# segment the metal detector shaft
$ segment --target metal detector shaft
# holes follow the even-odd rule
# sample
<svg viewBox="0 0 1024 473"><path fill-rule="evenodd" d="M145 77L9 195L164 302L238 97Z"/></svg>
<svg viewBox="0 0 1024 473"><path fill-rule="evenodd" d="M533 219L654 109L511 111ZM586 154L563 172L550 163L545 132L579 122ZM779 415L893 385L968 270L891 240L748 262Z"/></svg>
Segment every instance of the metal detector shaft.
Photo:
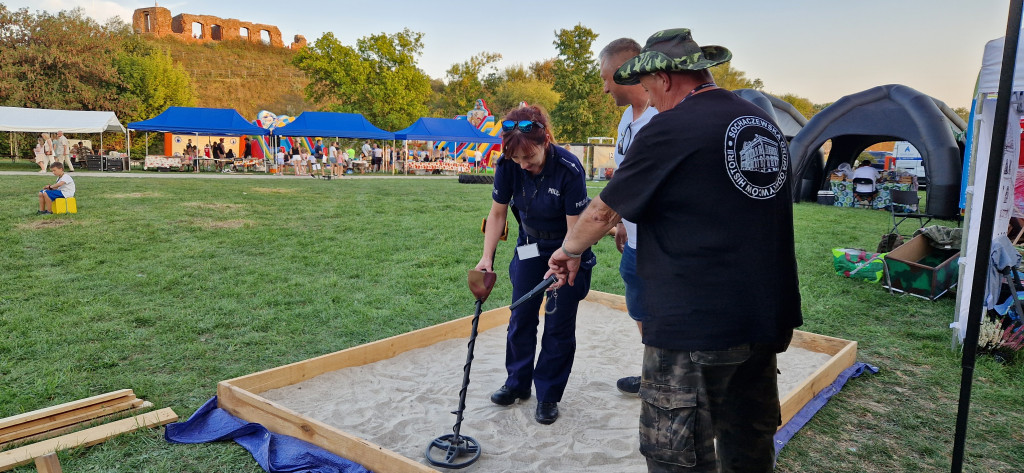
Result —
<svg viewBox="0 0 1024 473"><path fill-rule="evenodd" d="M472 322L471 334L468 344L468 351L464 371L463 381L457 410L452 413L456 415L456 422L453 427L453 431L456 441L458 441L465 408L465 404L470 377L471 365L474 358L474 352L475 344L478 332L478 324L482 309L483 301L477 299L476 304L475 313Z"/></svg>
<svg viewBox="0 0 1024 473"><path fill-rule="evenodd" d="M512 310L516 309L516 308L544 291L558 280L556 275L551 275L528 292L528 293L521 297L510 305L509 309Z"/></svg>

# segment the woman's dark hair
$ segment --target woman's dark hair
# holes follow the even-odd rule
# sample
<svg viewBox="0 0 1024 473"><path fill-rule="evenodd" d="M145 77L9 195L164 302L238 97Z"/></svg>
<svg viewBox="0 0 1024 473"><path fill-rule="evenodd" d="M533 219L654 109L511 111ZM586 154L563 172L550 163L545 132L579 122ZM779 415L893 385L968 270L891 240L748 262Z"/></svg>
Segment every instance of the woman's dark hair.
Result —
<svg viewBox="0 0 1024 473"><path fill-rule="evenodd" d="M539 107L527 105L511 110L502 120L522 121L527 120L541 124L544 128L536 127L528 133L523 133L517 128L510 131L502 131L502 142L503 152L510 155L512 150L520 151L524 147L528 145L537 146L544 146L546 141L554 144L554 140L549 119L545 111Z"/></svg>

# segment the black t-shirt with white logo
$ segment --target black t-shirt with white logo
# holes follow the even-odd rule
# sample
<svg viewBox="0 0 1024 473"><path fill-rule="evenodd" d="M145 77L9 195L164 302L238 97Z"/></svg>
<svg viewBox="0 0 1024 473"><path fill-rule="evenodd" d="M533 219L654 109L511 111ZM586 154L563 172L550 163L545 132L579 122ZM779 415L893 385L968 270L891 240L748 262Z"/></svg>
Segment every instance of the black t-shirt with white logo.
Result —
<svg viewBox="0 0 1024 473"><path fill-rule="evenodd" d="M655 116L635 137L623 163L601 195L602 200L623 217L638 224L638 273L642 280L642 303L652 318L643 324L643 343L656 347L679 350L715 350L746 343L769 343L781 341L802 322L793 234L790 163L785 137L767 114L755 105L721 88L689 97L679 105Z"/></svg>

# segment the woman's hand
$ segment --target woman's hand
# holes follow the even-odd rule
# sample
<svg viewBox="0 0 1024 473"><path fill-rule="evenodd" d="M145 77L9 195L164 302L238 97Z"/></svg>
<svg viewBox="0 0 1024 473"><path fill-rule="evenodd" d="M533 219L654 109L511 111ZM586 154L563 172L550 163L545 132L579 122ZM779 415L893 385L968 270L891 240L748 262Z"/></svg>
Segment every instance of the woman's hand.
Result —
<svg viewBox="0 0 1024 473"><path fill-rule="evenodd" d="M492 260L489 258L483 257L485 258L481 258L480 262L476 265L475 269L481 271L489 272L493 272L492 268L493 264Z"/></svg>

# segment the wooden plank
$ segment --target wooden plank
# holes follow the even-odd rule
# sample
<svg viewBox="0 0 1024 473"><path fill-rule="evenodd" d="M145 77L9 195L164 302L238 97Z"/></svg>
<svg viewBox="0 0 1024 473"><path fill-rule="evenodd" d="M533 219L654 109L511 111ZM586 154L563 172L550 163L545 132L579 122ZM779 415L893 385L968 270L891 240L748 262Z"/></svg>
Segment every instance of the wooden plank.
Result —
<svg viewBox="0 0 1024 473"><path fill-rule="evenodd" d="M177 420L178 416L169 407L159 410L80 431L3 452L0 452L0 471L5 471L33 462L34 458L65 449L95 445L115 436L137 430L144 427L148 428L166 424Z"/></svg>
<svg viewBox="0 0 1024 473"><path fill-rule="evenodd" d="M428 346L441 341L456 338L468 338L471 330L472 316L466 317L332 353L228 380L230 384L252 393L257 393L298 383L326 373L349 367L358 366L390 358L407 351ZM482 312L477 331L482 332L508 323L510 313L507 306Z"/></svg>
<svg viewBox="0 0 1024 473"><path fill-rule="evenodd" d="M247 421L259 423L271 431L298 438L319 446L340 456L356 462L373 471L392 473L440 473L429 466L414 461L385 448L347 433L317 420L305 417L283 406L255 395L224 381L218 384L218 406L232 414Z"/></svg>
<svg viewBox="0 0 1024 473"><path fill-rule="evenodd" d="M137 399L138 405L125 410L98 417L74 424L63 427L53 429L37 434L21 438L8 442L0 443L0 451L14 444L20 444L42 440L54 437L79 429L121 419L127 416L140 411L151 409L154 405L150 402Z"/></svg>
<svg viewBox="0 0 1024 473"><path fill-rule="evenodd" d="M794 330L793 340L791 342L791 346L796 346L811 351L828 354L834 356L846 347L851 341L833 337L798 330Z"/></svg>
<svg viewBox="0 0 1024 473"><path fill-rule="evenodd" d="M102 402L129 395L134 396L132 389L124 389L116 391L66 403L21 414L5 418L0 420L0 429L27 422L59 413Z"/></svg>
<svg viewBox="0 0 1024 473"><path fill-rule="evenodd" d="M0 444L16 440L63 427L84 422L103 416L140 406L144 401L137 398L120 398L41 418L15 426L9 427L10 431L0 431Z"/></svg>
<svg viewBox="0 0 1024 473"><path fill-rule="evenodd" d="M62 473L62 468L56 453L51 453L49 454L35 458L35 466L38 473Z"/></svg>
<svg viewBox="0 0 1024 473"><path fill-rule="evenodd" d="M593 290L591 290L585 299L586 301L601 304L616 310L625 312L627 310L624 296L604 292Z"/></svg>
<svg viewBox="0 0 1024 473"><path fill-rule="evenodd" d="M471 329L472 315L463 318L391 337L378 341L251 374L229 380L230 384L253 393L258 393L298 383L331 371L370 363L390 358L409 350L425 347L444 340L469 337ZM482 312L477 331L482 332L508 323L510 312L507 306ZM605 305L618 310L625 310L625 302L622 296L591 290L586 300Z"/></svg>
<svg viewBox="0 0 1024 473"><path fill-rule="evenodd" d="M780 400L783 426L796 415L802 407L823 389L832 383L842 371L856 363L857 342L849 340L845 347L838 351L832 358L794 388ZM813 349L806 346L800 348Z"/></svg>

